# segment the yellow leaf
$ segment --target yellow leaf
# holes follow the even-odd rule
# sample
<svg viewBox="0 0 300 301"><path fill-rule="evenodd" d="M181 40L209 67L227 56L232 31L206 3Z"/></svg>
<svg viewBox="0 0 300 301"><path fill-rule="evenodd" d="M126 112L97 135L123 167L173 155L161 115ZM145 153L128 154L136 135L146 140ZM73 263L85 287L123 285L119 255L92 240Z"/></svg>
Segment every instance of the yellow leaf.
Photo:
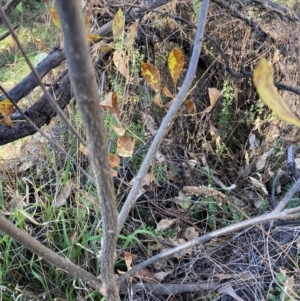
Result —
<svg viewBox="0 0 300 301"><path fill-rule="evenodd" d="M168 58L168 65L172 79L173 79L174 86L176 86L178 80L182 72L184 65L184 57L180 49L176 48L174 48L170 54Z"/></svg>
<svg viewBox="0 0 300 301"><path fill-rule="evenodd" d="M113 57L113 61L116 67L121 74L128 80L129 80L129 75L128 64L127 60L125 60L121 54L116 50L114 53Z"/></svg>
<svg viewBox="0 0 300 301"><path fill-rule="evenodd" d="M254 70L253 75L253 82L262 101L281 119L286 122L300 127L300 120L291 110L288 106L283 100L278 93L276 88L273 82L272 70L267 60L263 58L261 58Z"/></svg>
<svg viewBox="0 0 300 301"><path fill-rule="evenodd" d="M87 156L87 150L85 146L81 143L80 144L79 150L86 156Z"/></svg>
<svg viewBox="0 0 300 301"><path fill-rule="evenodd" d="M160 79L160 73L157 68L156 69L153 65L146 63L142 62L141 67L142 74L144 78L147 83L156 93L160 93L161 82Z"/></svg>
<svg viewBox="0 0 300 301"><path fill-rule="evenodd" d="M11 116L14 111L14 107L11 101L7 98L6 98L0 102L0 112L3 116L3 117L7 118Z"/></svg>
<svg viewBox="0 0 300 301"><path fill-rule="evenodd" d="M124 136L119 137L117 141L117 152L119 156L124 157L131 157L133 153L134 147L134 143L130 136L128 136L124 135Z"/></svg>
<svg viewBox="0 0 300 301"><path fill-rule="evenodd" d="M101 39L99 35L95 34L88 34L87 39L89 43L94 43L100 40Z"/></svg>
<svg viewBox="0 0 300 301"><path fill-rule="evenodd" d="M126 130L124 128L120 127L115 127L114 125L113 129L115 133L119 136L123 136L124 135Z"/></svg>
<svg viewBox="0 0 300 301"><path fill-rule="evenodd" d="M106 96L104 100L100 103L100 107L107 109L108 109L117 116L119 117L120 113L118 106L118 96L116 92L109 92Z"/></svg>
<svg viewBox="0 0 300 301"><path fill-rule="evenodd" d="M123 31L124 25L124 15L121 9L119 8L118 12L116 14L113 19L112 29L113 33L113 37L115 41L116 40L121 37Z"/></svg>
<svg viewBox="0 0 300 301"><path fill-rule="evenodd" d="M208 92L210 101L210 106L208 107L203 111L200 113L209 113L215 106L221 94L221 91L217 90L219 89L213 88L208 88Z"/></svg>
<svg viewBox="0 0 300 301"><path fill-rule="evenodd" d="M53 6L52 8L51 6L50 11L51 18L55 26L59 29L61 29L61 23L57 12L55 8Z"/></svg>

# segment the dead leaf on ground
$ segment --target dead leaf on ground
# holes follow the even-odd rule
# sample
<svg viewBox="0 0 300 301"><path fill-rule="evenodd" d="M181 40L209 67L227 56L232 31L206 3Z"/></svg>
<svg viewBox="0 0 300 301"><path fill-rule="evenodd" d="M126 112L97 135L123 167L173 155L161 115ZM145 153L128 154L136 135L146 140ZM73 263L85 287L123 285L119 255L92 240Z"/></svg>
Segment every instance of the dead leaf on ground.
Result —
<svg viewBox="0 0 300 301"><path fill-rule="evenodd" d="M258 159L256 163L256 168L258 171L264 168L267 160L274 151L274 148L271 148L270 150L266 152L261 156Z"/></svg>
<svg viewBox="0 0 300 301"><path fill-rule="evenodd" d="M115 133L119 136L121 136L125 135L126 129L121 127L115 127L114 125L113 129Z"/></svg>
<svg viewBox="0 0 300 301"><path fill-rule="evenodd" d="M210 101L210 106L208 107L203 111L200 113L207 113L211 112L211 111L215 106L222 92L215 88L208 88L208 92Z"/></svg>
<svg viewBox="0 0 300 301"><path fill-rule="evenodd" d="M190 241L194 239L199 237L199 232L194 229L196 228L192 227L187 227L185 231L184 232L184 237L188 240L186 241Z"/></svg>
<svg viewBox="0 0 300 301"><path fill-rule="evenodd" d="M107 109L108 109L118 117L120 116L120 113L118 105L118 96L116 92L109 92L105 97L103 101L100 104L101 107Z"/></svg>
<svg viewBox="0 0 300 301"><path fill-rule="evenodd" d="M116 49L112 46L113 45L108 44L103 41L101 41L98 46L98 48L100 51L100 52L104 54L112 52L112 51Z"/></svg>
<svg viewBox="0 0 300 301"><path fill-rule="evenodd" d="M191 114L192 113L196 113L197 111L196 106L193 100L191 99L187 101L186 102L186 106L187 112Z"/></svg>
<svg viewBox="0 0 300 301"><path fill-rule="evenodd" d="M148 283L153 284L157 283L159 282L155 279L155 275L146 268L142 268L133 275L134 277L138 277L142 280L143 280Z"/></svg>
<svg viewBox="0 0 300 301"><path fill-rule="evenodd" d="M91 33L92 34L88 34L87 36L87 39L89 43L94 43L100 40L101 38L99 35Z"/></svg>
<svg viewBox="0 0 300 301"><path fill-rule="evenodd" d="M163 271L155 273L154 276L158 281L162 281L165 277L173 272L173 270L171 270L168 272Z"/></svg>
<svg viewBox="0 0 300 301"><path fill-rule="evenodd" d="M253 150L259 147L260 143L260 141L256 138L255 134L251 133L249 135L248 141L249 139L250 148L248 149Z"/></svg>
<svg viewBox="0 0 300 301"><path fill-rule="evenodd" d="M177 219L163 219L157 224L155 232L156 231L157 233L157 231L166 230L170 228L171 226L175 224L176 220Z"/></svg>
<svg viewBox="0 0 300 301"><path fill-rule="evenodd" d="M109 160L111 168L115 168L119 166L120 164L120 158L116 155L112 153L109 153Z"/></svg>
<svg viewBox="0 0 300 301"><path fill-rule="evenodd" d="M158 69L152 65L148 63L144 63L144 61L141 65L141 69L143 77L147 83L156 93L160 93L161 86L160 73Z"/></svg>
<svg viewBox="0 0 300 301"><path fill-rule="evenodd" d="M160 93L158 93L154 96L153 101L153 103L160 107L162 107L162 104L160 98Z"/></svg>
<svg viewBox="0 0 300 301"><path fill-rule="evenodd" d="M264 185L261 180L262 179L258 180L257 179L253 177L249 177L249 178L251 182L254 186L255 187L260 189L263 193L267 195L268 193L268 192L265 185Z"/></svg>
<svg viewBox="0 0 300 301"><path fill-rule="evenodd" d="M65 205L67 200L70 195L71 192L74 185L73 180L71 179L69 179L66 183L65 185L59 187L55 195L53 202L53 206L56 208L58 208Z"/></svg>
<svg viewBox="0 0 300 301"><path fill-rule="evenodd" d="M134 147L134 142L132 138L129 136L126 135L119 137L117 141L117 152L119 156L124 157L131 157L133 153Z"/></svg>
<svg viewBox="0 0 300 301"><path fill-rule="evenodd" d="M113 61L117 69L126 79L128 81L130 78L128 66L128 60L123 57L119 51L115 50L114 53L113 57Z"/></svg>
<svg viewBox="0 0 300 301"><path fill-rule="evenodd" d="M165 86L162 91L163 91L163 93L165 96L170 98L174 98L174 95L171 93L167 87L168 86Z"/></svg>
<svg viewBox="0 0 300 301"><path fill-rule="evenodd" d="M125 256L124 257L127 269L128 272L132 267L132 254L128 252L125 252Z"/></svg>

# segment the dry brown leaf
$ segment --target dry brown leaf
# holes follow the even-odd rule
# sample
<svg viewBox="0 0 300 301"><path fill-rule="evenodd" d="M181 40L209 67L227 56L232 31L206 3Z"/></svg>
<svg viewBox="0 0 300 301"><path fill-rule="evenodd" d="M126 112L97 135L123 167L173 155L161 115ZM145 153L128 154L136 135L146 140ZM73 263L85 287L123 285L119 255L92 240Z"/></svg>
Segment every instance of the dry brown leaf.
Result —
<svg viewBox="0 0 300 301"><path fill-rule="evenodd" d="M268 192L265 186L262 182L261 180L262 179L258 180L257 179L253 177L249 177L249 180L250 178L252 184L257 188L258 188L262 190L264 194L268 194ZM260 178L261 178L261 175L259 174L257 172L257 175L260 175Z"/></svg>
<svg viewBox="0 0 300 301"><path fill-rule="evenodd" d="M139 277L140 279L146 281L144 282L155 284L153 283L158 283L158 282L155 278L154 274L151 272L146 268L143 268L139 270L134 274L134 277Z"/></svg>
<svg viewBox="0 0 300 301"><path fill-rule="evenodd" d="M128 60L123 57L120 53L119 51L115 50L114 53L113 57L113 61L118 71L119 71L128 81L130 77L129 73L128 64Z"/></svg>
<svg viewBox="0 0 300 301"><path fill-rule="evenodd" d="M186 108L188 112L188 113L192 114L190 113L195 113L197 112L196 107L196 106L193 100L189 99L191 100L186 101Z"/></svg>
<svg viewBox="0 0 300 301"><path fill-rule="evenodd" d="M125 135L126 129L119 127L115 127L114 125L113 129L115 133L119 136L121 136Z"/></svg>
<svg viewBox="0 0 300 301"><path fill-rule="evenodd" d="M163 219L157 224L155 232L162 230L166 230L170 228L176 221L176 219Z"/></svg>
<svg viewBox="0 0 300 301"><path fill-rule="evenodd" d="M87 39L89 43L94 43L100 40L101 38L99 35L91 33L92 34L88 34L87 36Z"/></svg>
<svg viewBox="0 0 300 301"><path fill-rule="evenodd" d="M160 98L160 93L158 93L154 96L153 100L154 104L155 104L160 107L162 107L162 104Z"/></svg>
<svg viewBox="0 0 300 301"><path fill-rule="evenodd" d="M100 104L101 107L107 109L108 109L117 116L119 117L120 116L120 112L118 106L118 96L116 92L109 92L105 97L105 98Z"/></svg>
<svg viewBox="0 0 300 301"><path fill-rule="evenodd" d="M120 158L116 155L112 153L109 153L109 160L111 168L115 168L119 166L120 164Z"/></svg>
<svg viewBox="0 0 300 301"><path fill-rule="evenodd" d="M53 202L53 206L56 208L58 208L65 205L67 200L70 195L71 192L74 185L72 179L69 179L64 186L60 186L55 195Z"/></svg>
<svg viewBox="0 0 300 301"><path fill-rule="evenodd" d="M134 147L134 142L130 136L125 135L120 137L119 137L117 141L117 152L119 156L124 157L131 157L133 153Z"/></svg>
<svg viewBox="0 0 300 301"><path fill-rule="evenodd" d="M221 94L221 91L217 90L219 89L213 88L208 88L208 92L210 101L210 106L208 107L203 111L200 113L209 113L215 106Z"/></svg>
<svg viewBox="0 0 300 301"><path fill-rule="evenodd" d="M0 124L8 125L9 126L13 126L13 122L10 117L4 117L4 118L0 120Z"/></svg>
<svg viewBox="0 0 300 301"><path fill-rule="evenodd" d="M128 272L132 267L132 254L128 252L125 252L125 256L124 257L126 265Z"/></svg>
<svg viewBox="0 0 300 301"><path fill-rule="evenodd" d="M168 86L165 86L162 91L163 91L163 94L167 97L174 98L174 96L169 90L167 87Z"/></svg>
<svg viewBox="0 0 300 301"><path fill-rule="evenodd" d="M258 171L264 168L267 160L273 152L274 150L274 148L271 148L270 150L266 152L258 158L257 162L256 163L256 168Z"/></svg>
<svg viewBox="0 0 300 301"><path fill-rule="evenodd" d="M187 227L185 231L184 232L184 237L188 240L186 241L190 241L198 237L199 237L199 232L194 229L196 228L192 227Z"/></svg>
<svg viewBox="0 0 300 301"><path fill-rule="evenodd" d="M114 51L112 50L116 50L115 49L112 45L108 44L103 41L102 40L99 44L98 49L99 49L101 53L105 54Z"/></svg>

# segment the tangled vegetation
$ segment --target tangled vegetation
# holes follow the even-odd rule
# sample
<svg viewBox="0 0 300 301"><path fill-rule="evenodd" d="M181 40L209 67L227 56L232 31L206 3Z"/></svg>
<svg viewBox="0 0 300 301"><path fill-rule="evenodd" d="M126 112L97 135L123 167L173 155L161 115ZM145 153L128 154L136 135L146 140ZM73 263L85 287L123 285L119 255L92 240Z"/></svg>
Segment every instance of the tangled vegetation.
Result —
<svg viewBox="0 0 300 301"><path fill-rule="evenodd" d="M118 235L114 266L116 280L144 261L171 249L238 223L270 213L299 178L298 137L297 117L300 88L299 62L300 10L299 1L237 1L211 0L208 11L203 42L199 60L191 60L200 9L205 1L196 0L180 1L126 1L121 5L112 1L80 1L99 94L99 105L103 110L103 120L108 148L110 169L118 211L122 214L123 206L136 181L141 181L138 197ZM101 269L99 263L104 233L95 171L91 165L87 127L83 121L76 89L72 84L61 20L52 1L11 1L2 2L15 5L6 11L24 51L42 79L47 94L32 73L20 48L4 24L3 16L0 20L0 113L0 167L0 214L42 244L100 280ZM119 285L120 299L128 300L298 300L300 295L299 261L300 231L299 220L293 215L291 220L270 220L211 237L202 243L192 245L137 271ZM9 236L0 232L0 300L105 300L92 284L68 274L29 250ZM264 57L271 67L278 97L295 115L287 118L266 105L252 72ZM195 66L196 73L175 117L169 125L151 164L142 180L137 176L161 125L184 87L185 78L191 64ZM299 195L297 191L289 200L286 207L292 213L300 206ZM62 117L48 100L47 92L51 95L69 123Z"/></svg>

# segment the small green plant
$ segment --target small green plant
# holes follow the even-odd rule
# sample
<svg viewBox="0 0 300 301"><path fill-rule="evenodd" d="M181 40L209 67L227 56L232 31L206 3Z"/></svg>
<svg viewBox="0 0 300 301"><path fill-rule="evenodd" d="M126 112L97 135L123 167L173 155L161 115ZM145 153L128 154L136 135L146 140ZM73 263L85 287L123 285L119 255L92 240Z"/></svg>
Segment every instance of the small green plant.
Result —
<svg viewBox="0 0 300 301"><path fill-rule="evenodd" d="M276 288L276 292L273 294L270 293L267 298L268 301L283 301L281 300L287 301L291 301L295 300L294 296L294 292L291 292L288 288L288 284L287 284L289 277L284 270L280 272L276 273L276 277L278 282L278 286Z"/></svg>
<svg viewBox="0 0 300 301"><path fill-rule="evenodd" d="M225 80L223 91L222 109L220 113L219 114L219 128L220 134L223 138L227 136L229 127L232 123L234 113L232 108L234 96L233 89L229 82Z"/></svg>
<svg viewBox="0 0 300 301"><path fill-rule="evenodd" d="M250 109L245 111L244 114L244 118L248 126L252 125L256 120L262 119L262 115L264 111L265 107L265 106L261 99L259 99L259 101L254 105L253 103L250 107Z"/></svg>

